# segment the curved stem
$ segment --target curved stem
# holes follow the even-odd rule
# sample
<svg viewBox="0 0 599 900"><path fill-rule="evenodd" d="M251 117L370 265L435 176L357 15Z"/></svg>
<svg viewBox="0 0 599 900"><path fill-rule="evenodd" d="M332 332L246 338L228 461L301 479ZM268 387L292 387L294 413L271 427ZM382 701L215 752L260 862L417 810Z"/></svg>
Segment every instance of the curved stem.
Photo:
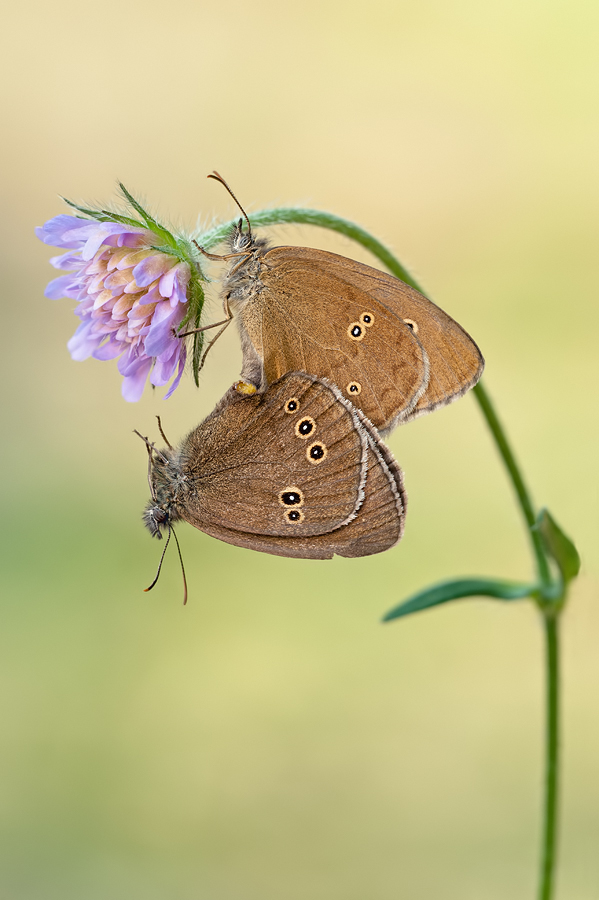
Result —
<svg viewBox="0 0 599 900"><path fill-rule="evenodd" d="M546 641L547 702L546 719L546 768L544 826L541 877L539 900L551 900L553 895L556 854L557 822L559 726L559 657L558 624L562 604L555 605L556 584L553 580L547 556L539 532L535 529L536 517L535 510L523 477L503 428L483 384L479 382L473 390L479 406L494 439L511 481L526 524L541 585L543 602L539 603L544 620ZM309 224L333 230L354 240L375 255L389 271L422 293L422 289L392 253L379 241L359 226L337 216L316 210L286 207L258 212L250 216L252 225ZM216 227L200 238L204 248L208 249L225 240L236 221Z"/></svg>
<svg viewBox="0 0 599 900"><path fill-rule="evenodd" d="M420 286L388 248L362 228L347 220L329 213L304 208L282 207L250 214L251 225L262 226L284 224L309 224L333 230L354 240L372 253L396 276L424 294ZM534 528L536 516L531 499L504 430L496 414L492 402L480 381L474 388L474 393L492 434L511 480L526 523L540 581L545 591L551 591L553 583L547 558L539 533ZM235 223L234 221L218 226L201 236L203 247L208 250L226 239Z"/></svg>
<svg viewBox="0 0 599 900"><path fill-rule="evenodd" d="M268 226L286 224L305 224L318 226L334 231L352 239L359 243L372 253L394 274L405 282L420 290L408 272L388 249L379 241L362 228L347 220L332 214L310 209L289 207L281 207L250 214L249 218L253 226ZM237 222L237 218L214 228L197 238L204 249L209 250L226 239Z"/></svg>
<svg viewBox="0 0 599 900"><path fill-rule="evenodd" d="M528 528L528 533L530 538L540 580L545 589L552 590L553 581L540 534L534 527L536 522L536 516L533 505L522 475L503 429L500 423L491 400L483 385L480 381L473 390L477 400L493 436L510 477Z"/></svg>
<svg viewBox="0 0 599 900"><path fill-rule="evenodd" d="M543 614L545 627L547 683L546 692L546 752L544 825L542 843L541 868L541 880L539 888L539 900L551 900L554 892L557 839L559 767L559 651L559 617L545 610Z"/></svg>

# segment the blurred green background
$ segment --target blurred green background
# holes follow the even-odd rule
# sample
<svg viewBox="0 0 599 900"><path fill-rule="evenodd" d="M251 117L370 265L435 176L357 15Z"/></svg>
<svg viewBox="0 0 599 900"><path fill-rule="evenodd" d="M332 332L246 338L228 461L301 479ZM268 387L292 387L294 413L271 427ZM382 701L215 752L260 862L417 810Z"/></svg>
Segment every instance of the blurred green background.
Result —
<svg viewBox="0 0 599 900"><path fill-rule="evenodd" d="M239 372L240 354L232 328L215 349L198 392L188 380L167 403L149 390L137 406L123 402L115 363L72 362L64 345L77 325L70 302L44 300L51 252L33 236L33 227L65 210L57 196L107 203L119 178L157 213L185 227L235 215L231 200L205 174L217 167L249 209L300 202L353 219L389 243L431 295L472 333L487 357L486 386L496 400L538 502L548 507L580 546L584 567L564 620L565 731L560 899L599 898L598 530L596 381L597 375L598 5L590 2L313 2L141 2L14 4L3 19L2 280L3 433L0 790L1 900L305 900L438 900L518 900L534 896L540 825L542 732L542 638L534 608L473 599L382 627L379 616L411 591L442 578L474 574L524 578L531 574L529 551L506 478L472 396L395 432L389 442L405 472L410 501L405 540L381 557L318 563L280 559L229 547L184 526L179 531L190 582L190 602L182 608L179 566L171 552L156 590L144 595L160 553L139 520L147 495L145 450L131 430L153 433L158 412L169 436L182 436L206 414ZM277 241L319 246L370 261L354 244L318 230L296 227L272 233ZM212 286L211 315L218 316L217 284Z"/></svg>

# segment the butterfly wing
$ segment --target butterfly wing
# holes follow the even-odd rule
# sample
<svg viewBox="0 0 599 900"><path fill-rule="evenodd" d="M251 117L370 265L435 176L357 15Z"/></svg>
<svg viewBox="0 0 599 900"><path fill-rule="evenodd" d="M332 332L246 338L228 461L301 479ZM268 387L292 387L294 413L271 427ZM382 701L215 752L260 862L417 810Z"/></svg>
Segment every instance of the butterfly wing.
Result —
<svg viewBox="0 0 599 900"><path fill-rule="evenodd" d="M202 530L229 529L254 535L308 537L329 532L352 520L363 501L368 447L366 432L351 405L344 400L336 389L309 375L290 373L262 393L243 398L231 390L211 415L182 443L179 463L187 493L181 508L183 518Z"/></svg>
<svg viewBox="0 0 599 900"><path fill-rule="evenodd" d="M407 498L404 490L402 473L387 447L368 433L367 471L364 500L355 517L350 521L329 533L311 536L292 536L286 537L250 534L213 524L203 525L202 530L211 535L230 544L279 556L312 559L330 559L335 555L352 558L370 555L389 549L399 541L403 533Z"/></svg>
<svg viewBox="0 0 599 900"><path fill-rule="evenodd" d="M296 321L302 340L316 306L322 311L320 317L334 320L342 356L347 362L338 378L333 364L326 370L317 368L307 369L331 378L344 391L352 366L348 358L345 325L361 302L364 311L384 311L369 329L360 344L360 350L368 359L368 363L361 362L383 414L377 411L368 394L368 403L361 396L349 396L382 431L398 423L431 411L458 398L477 382L484 368L484 360L477 345L459 324L424 296L398 279L379 270L333 253L302 247L278 247L267 252L262 260L267 276L264 280L268 291L272 282L277 305L285 307L285 314L290 321ZM410 352L405 359L406 342L401 340L397 320L410 328L425 352L428 368L422 387L414 389L414 360ZM354 301L348 308L337 300L340 295ZM268 315L272 314L274 303L268 296ZM311 364L318 360L318 352L309 354ZM412 401L404 402L400 397L409 395L412 390ZM389 379L394 381L398 397L389 386ZM288 325L284 331L297 343ZM267 350L273 341L266 328L269 339ZM318 290L311 291L312 284L318 284Z"/></svg>
<svg viewBox="0 0 599 900"><path fill-rule="evenodd" d="M305 248L276 248L267 252L261 260L260 289L249 294L238 313L243 344L247 347L247 338L263 362L263 385L272 383L288 371L306 371L331 380L352 403L360 408L378 428L389 428L399 418L408 414L415 406L428 385L428 359L419 339L397 314L360 286L340 277L334 267L321 264L320 256Z"/></svg>

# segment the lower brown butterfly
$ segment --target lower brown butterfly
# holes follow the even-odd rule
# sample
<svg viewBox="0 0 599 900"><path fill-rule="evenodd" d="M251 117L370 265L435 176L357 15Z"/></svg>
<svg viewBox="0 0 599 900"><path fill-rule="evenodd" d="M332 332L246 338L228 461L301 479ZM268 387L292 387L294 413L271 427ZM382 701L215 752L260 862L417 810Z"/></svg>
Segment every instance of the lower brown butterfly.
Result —
<svg viewBox="0 0 599 900"><path fill-rule="evenodd" d="M242 379L261 391L289 371L304 371L329 380L384 433L397 425L454 401L477 383L485 364L477 345L461 326L436 305L402 281L379 270L333 253L305 247L284 246L270 248L267 241L253 236L249 219L224 179L216 173L210 176L223 184L243 212L247 228L241 219L230 235L230 253L222 257L201 251L213 259L233 259L223 283L223 300L226 319L209 327L222 326L217 338L234 317L240 330L243 353Z"/></svg>
<svg viewBox="0 0 599 900"><path fill-rule="evenodd" d="M288 373L261 393L243 397L233 386L208 417L175 448L169 446L158 451L145 437L150 457L149 480L152 499L144 511L144 521L153 536L162 537L163 530L172 531L172 525L180 519L227 543L282 556L330 560L335 555L358 558L391 548L403 535L406 501L401 471L373 425L331 384L305 373Z"/></svg>

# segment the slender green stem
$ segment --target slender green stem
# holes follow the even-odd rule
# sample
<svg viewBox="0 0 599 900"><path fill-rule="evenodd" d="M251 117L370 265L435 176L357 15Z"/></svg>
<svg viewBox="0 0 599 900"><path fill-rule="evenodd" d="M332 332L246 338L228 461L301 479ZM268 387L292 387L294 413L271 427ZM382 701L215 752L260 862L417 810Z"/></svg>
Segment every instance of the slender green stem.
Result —
<svg viewBox="0 0 599 900"><path fill-rule="evenodd" d="M540 580L543 586L547 591L551 592L553 588L553 581L540 534L534 527L537 517L529 494L504 430L500 423L491 400L483 385L480 381L474 388L474 393L492 434L510 477L528 528L528 533L530 538Z"/></svg>
<svg viewBox="0 0 599 900"><path fill-rule="evenodd" d="M559 720L559 656L558 633L559 615L563 605L565 586L562 586L561 603L556 603L556 592L560 587L553 579L541 537L535 526L537 516L521 472L492 402L480 381L473 390L508 473L525 520L542 589L539 603L545 624L547 688L546 761L545 804L541 877L539 900L552 900L556 857L558 780ZM363 229L342 218L316 210L286 207L259 212L249 216L253 225L308 224L333 230L354 240L371 252L396 276L423 293L422 289L390 251L380 242ZM216 227L201 237L202 244L207 250L225 240L235 222Z"/></svg>
<svg viewBox="0 0 599 900"><path fill-rule="evenodd" d="M546 755L544 824L541 861L541 880L539 890L539 900L551 900L554 892L558 818L559 752L559 630L559 615L553 615L546 609L543 613L545 630L546 646L547 693L546 698Z"/></svg>

